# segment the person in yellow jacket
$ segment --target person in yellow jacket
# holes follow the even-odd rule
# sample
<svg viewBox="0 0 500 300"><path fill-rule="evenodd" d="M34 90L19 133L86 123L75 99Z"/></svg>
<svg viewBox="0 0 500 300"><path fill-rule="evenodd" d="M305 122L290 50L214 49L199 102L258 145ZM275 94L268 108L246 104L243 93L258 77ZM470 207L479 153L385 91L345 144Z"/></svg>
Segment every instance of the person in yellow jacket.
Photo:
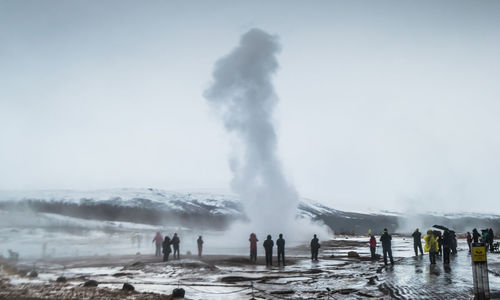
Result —
<svg viewBox="0 0 500 300"><path fill-rule="evenodd" d="M430 264L436 264L435 259L437 253L439 249L438 238L439 237L435 236L433 231L429 229L427 232L427 235L423 237L425 242L424 251L429 253Z"/></svg>

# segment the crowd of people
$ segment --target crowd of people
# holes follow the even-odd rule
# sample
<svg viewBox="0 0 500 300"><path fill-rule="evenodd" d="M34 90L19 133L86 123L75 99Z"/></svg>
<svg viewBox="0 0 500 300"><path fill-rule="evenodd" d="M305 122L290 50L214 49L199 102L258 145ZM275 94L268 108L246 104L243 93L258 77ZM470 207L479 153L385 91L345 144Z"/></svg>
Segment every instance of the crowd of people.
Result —
<svg viewBox="0 0 500 300"><path fill-rule="evenodd" d="M423 252L429 253L429 259L431 264L435 264L437 256L443 256L443 264L450 264L450 255L457 255L457 237L455 231L443 227L443 232L437 230L429 229L424 237L425 246L422 249L422 235L418 228L412 233L415 256L422 255L425 253ZM472 236L468 231L466 237L470 254L472 243L483 242L492 253L494 250L494 236L492 228L483 230L481 235L475 228L472 232ZM391 243L392 237L385 228L384 231L380 238L380 241L382 245L384 264L387 265L389 259L391 264L394 264ZM378 258L376 252L377 242L375 236L371 233L369 243L372 260Z"/></svg>
<svg viewBox="0 0 500 300"><path fill-rule="evenodd" d="M413 248L415 256L424 255L424 252L429 254L429 260L431 265L436 264L436 257L441 256L444 265L450 264L450 255L457 255L457 237L455 231L442 227L443 231L431 229L427 230L426 235L423 237L418 228L412 233L413 243ZM174 259L180 259L180 238L176 232L171 239L168 235L164 237L158 231L152 241L156 246L156 250L155 255L160 257L163 252L163 261L168 261L173 248L174 253L173 255ZM270 235L267 236L262 245L265 252L265 259L267 268L273 266L273 250L275 245L277 249L277 266L285 266L285 240L282 233L280 233L275 243ZM484 243L487 250L494 252L495 248L494 243L494 236L492 228L479 231L475 227L472 232L467 232L465 237L467 242L470 254L474 243ZM394 264L392 252L392 236L385 228L379 239L382 249L383 260L385 265ZM248 240L250 244L250 262L255 263L257 260L257 250L259 241L255 233L251 233ZM317 262L320 245L318 237L315 233L310 242L311 260ZM376 253L377 241L374 234L370 234L369 245L372 259L378 260L380 256ZM204 240L200 235L196 241L198 249L198 256L202 257ZM179 297L173 299L183 299L185 293L183 289L175 289L171 296ZM422 247L422 238L425 243Z"/></svg>
<svg viewBox="0 0 500 300"><path fill-rule="evenodd" d="M484 243L489 250L490 252L494 252L494 234L492 228L486 229L481 230L482 233L480 235L476 228L474 228L472 232L472 236L468 231L466 236L469 250L470 253L471 251L471 247L472 243L476 243L480 242Z"/></svg>
<svg viewBox="0 0 500 300"><path fill-rule="evenodd" d="M269 234L263 244L264 250L265 250L266 266L270 267L274 265L272 262L274 242ZM278 266L285 266L285 239L283 238L283 234L279 234L279 237L276 241L278 261ZM250 262L256 262L257 252L257 244L258 240L255 233L251 233L249 238L250 246ZM318 260L318 254L320 246L319 240L315 233L310 243L311 255L311 260L316 261Z"/></svg>
<svg viewBox="0 0 500 300"><path fill-rule="evenodd" d="M426 233L423 237L418 228L412 233L415 256L422 255L429 252L429 259L431 264L436 264L436 257L441 256L444 264L450 264L450 255L457 255L457 237L455 232L447 228L443 227L443 231L430 229ZM173 248L174 253L173 255L174 259L180 259L180 239L176 232L171 239L168 235L164 237L158 231L152 242L156 244L156 251L155 255L160 257L163 252L163 261L168 261ZM472 243L483 242L492 253L494 250L494 236L492 228L483 230L481 234L474 228L471 233L467 232L466 237L470 254ZM382 247L382 254L385 265L394 264L391 241L392 237L385 228L379 240ZM271 235L268 235L262 245L265 252L265 256L266 266L273 266L273 249L275 245ZM277 266L285 266L285 240L280 233L276 242L277 252ZM250 262L255 263L257 260L257 247L258 239L256 233L251 233L249 238L250 248ZM310 242L311 260L317 261L320 244L316 234L315 234ZM376 254L377 241L374 235L370 233L369 246L372 259L378 259L379 255ZM204 240L200 235L197 240L198 256L202 256ZM422 248L422 238L426 244Z"/></svg>
<svg viewBox="0 0 500 300"><path fill-rule="evenodd" d="M174 234L171 240L169 236L163 237L158 231L152 241L156 246L156 250L155 255L160 257L163 252L163 261L168 261L172 250L171 246L173 246L174 252L174 259L180 259L179 251L180 239L176 232ZM278 261L278 266L285 266L285 239L283 238L283 234L279 234L279 237L276 241ZM272 262L274 243L270 234L263 243L264 251L265 249L266 266L273 266ZM250 246L250 262L255 263L257 259L257 242L259 241L255 233L251 233L249 238ZM310 243L311 253L311 260L318 260L318 255L320 244L316 234L315 233ZM198 252L198 257L202 256L204 242L201 235L197 240Z"/></svg>

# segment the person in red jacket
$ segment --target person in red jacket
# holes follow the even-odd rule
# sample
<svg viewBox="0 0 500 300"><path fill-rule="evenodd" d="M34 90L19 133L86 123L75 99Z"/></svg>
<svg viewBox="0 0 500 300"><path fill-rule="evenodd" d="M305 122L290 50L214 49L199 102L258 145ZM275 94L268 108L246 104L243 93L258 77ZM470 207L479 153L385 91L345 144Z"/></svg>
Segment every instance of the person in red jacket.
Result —
<svg viewBox="0 0 500 300"><path fill-rule="evenodd" d="M373 234L371 234L370 237L369 244L370 246L371 258L374 259L376 258L375 251L376 253L376 240Z"/></svg>
<svg viewBox="0 0 500 300"><path fill-rule="evenodd" d="M257 244L258 240L255 234L256 233L251 233L250 236L249 240L250 242L250 262L256 262L257 258Z"/></svg>
<svg viewBox="0 0 500 300"><path fill-rule="evenodd" d="M161 256L161 251L163 242L163 238L160 232L157 232L155 237L154 237L152 242L156 244L156 251L155 256Z"/></svg>

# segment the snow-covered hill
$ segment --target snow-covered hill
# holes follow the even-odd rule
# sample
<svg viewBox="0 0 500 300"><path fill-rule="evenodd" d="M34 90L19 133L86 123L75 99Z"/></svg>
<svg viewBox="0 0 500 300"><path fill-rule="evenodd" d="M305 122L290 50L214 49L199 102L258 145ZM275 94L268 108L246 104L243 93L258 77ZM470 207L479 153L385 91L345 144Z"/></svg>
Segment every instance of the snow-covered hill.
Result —
<svg viewBox="0 0 500 300"><path fill-rule="evenodd" d="M244 218L243 208L239 202L229 195L225 195L206 193L181 193L149 188L147 189L114 189L83 191L75 190L12 191L0 191L0 209L9 210L28 210L36 212L57 214L85 219L89 219L109 221L120 221L156 225L170 225L202 227L208 226L214 229L224 229L231 221Z"/></svg>
<svg viewBox="0 0 500 300"><path fill-rule="evenodd" d="M8 191L0 191L0 210L6 211L13 210L27 210L31 212L65 216L75 218L104 221L124 222L151 225L178 226L223 230L233 221L245 219L244 207L236 195L229 194L201 192L177 192L151 188L139 189L112 189L81 191L77 190ZM500 229L500 216L496 215L470 214L439 214L435 213L407 215L399 213L388 212L368 213L340 211L304 197L300 202L297 208L297 216L323 222L336 232L340 233L365 233L370 229L375 232L379 232L386 228L392 231L409 232L416 227L429 227L435 224L440 224L451 227L460 232L470 230L474 227L481 228L490 227Z"/></svg>

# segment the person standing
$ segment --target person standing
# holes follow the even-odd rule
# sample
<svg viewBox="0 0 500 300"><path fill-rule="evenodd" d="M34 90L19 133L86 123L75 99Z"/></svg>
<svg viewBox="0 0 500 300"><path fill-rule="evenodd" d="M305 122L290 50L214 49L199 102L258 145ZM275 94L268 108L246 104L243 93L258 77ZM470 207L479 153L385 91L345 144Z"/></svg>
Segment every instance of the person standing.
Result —
<svg viewBox="0 0 500 300"><path fill-rule="evenodd" d="M371 236L369 241L371 256L372 259L376 259L376 240L373 234L369 235Z"/></svg>
<svg viewBox="0 0 500 300"><path fill-rule="evenodd" d="M279 234L279 237L276 242L277 247L278 261L278 266L280 266L280 263L282 259L283 265L284 268L285 264L285 241L283 238L283 234Z"/></svg>
<svg viewBox="0 0 500 300"><path fill-rule="evenodd" d="M471 232L467 232L466 236L469 252L470 253L471 253L471 249L472 237L470 233Z"/></svg>
<svg viewBox="0 0 500 300"><path fill-rule="evenodd" d="M392 254L391 243L392 238L391 235L388 234L388 230L384 228L384 232L381 237L380 240L382 244L384 261L384 264L387 265L387 256L389 256L390 260L390 262L393 266L394 262Z"/></svg>
<svg viewBox="0 0 500 300"><path fill-rule="evenodd" d="M257 244L258 240L255 233L251 233L250 236L249 240L250 244L250 262L256 262L257 258Z"/></svg>
<svg viewBox="0 0 500 300"><path fill-rule="evenodd" d="M202 236L198 236L200 237L197 239L198 252L198 256L201 257L202 255L203 244L204 242L202 238Z"/></svg>
<svg viewBox="0 0 500 300"><path fill-rule="evenodd" d="M451 253L452 255L456 255L457 253L457 239L455 231L451 230L450 229L451 246Z"/></svg>
<svg viewBox="0 0 500 300"><path fill-rule="evenodd" d="M436 231L433 233L437 236L438 240L438 248L439 246L438 255L440 256L444 255L443 254L442 248L443 240L442 236L441 231Z"/></svg>
<svg viewBox="0 0 500 300"><path fill-rule="evenodd" d="M485 243L486 250L488 247L488 229L482 229L481 231L481 235L480 242Z"/></svg>
<svg viewBox="0 0 500 300"><path fill-rule="evenodd" d="M155 236L152 241L156 245L156 249L155 256L161 256L161 251L163 240L163 238L160 232L157 232Z"/></svg>
<svg viewBox="0 0 500 300"><path fill-rule="evenodd" d="M474 243L478 243L479 241L480 235L476 228L474 228L472 232L472 238Z"/></svg>
<svg viewBox="0 0 500 300"><path fill-rule="evenodd" d="M163 261L166 262L168 261L170 253L171 253L171 241L169 237L167 236L165 236L165 238L162 244L163 252Z"/></svg>
<svg viewBox="0 0 500 300"><path fill-rule="evenodd" d="M421 233L420 233L418 228L416 228L416 229L412 235L414 242L414 248L415 256L418 256L418 248L420 251L421 255L423 255L423 252L421 240Z"/></svg>
<svg viewBox="0 0 500 300"><path fill-rule="evenodd" d="M443 257L443 264L449 264L450 262L450 250L452 246L452 237L450 231L447 229L445 229L442 237Z"/></svg>
<svg viewBox="0 0 500 300"><path fill-rule="evenodd" d="M430 265L431 264L432 265L436 264L436 255L439 249L437 238L432 230L429 229L426 236L424 236L425 246L425 252L429 252Z"/></svg>
<svg viewBox="0 0 500 300"><path fill-rule="evenodd" d="M173 256L174 259L180 259L180 253L179 248L180 240L177 234L178 233L174 233L174 235L172 239L171 243L173 246L174 251Z"/></svg>
<svg viewBox="0 0 500 300"><path fill-rule="evenodd" d="M490 252L494 253L494 245L493 247L494 241L494 234L492 228L489 228L488 233L488 241Z"/></svg>
<svg viewBox="0 0 500 300"><path fill-rule="evenodd" d="M318 240L316 233L315 235L314 233L313 238L310 243L311 251L311 259L317 261L318 259L318 254L320 246L319 239Z"/></svg>
<svg viewBox="0 0 500 300"><path fill-rule="evenodd" d="M274 242L272 240L271 235L268 235L266 240L264 241L263 246L265 249L266 262L266 266L272 266L272 251L274 246Z"/></svg>

